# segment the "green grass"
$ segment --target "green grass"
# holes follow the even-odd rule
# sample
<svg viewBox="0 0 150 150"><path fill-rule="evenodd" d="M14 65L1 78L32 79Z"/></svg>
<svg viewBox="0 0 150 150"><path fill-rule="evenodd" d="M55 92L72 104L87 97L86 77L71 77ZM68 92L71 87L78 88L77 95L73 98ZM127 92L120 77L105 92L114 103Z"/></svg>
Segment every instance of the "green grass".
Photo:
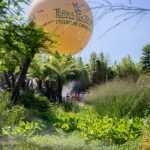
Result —
<svg viewBox="0 0 150 150"><path fill-rule="evenodd" d="M127 149L133 150L137 150L138 146L138 142L137 141L135 142L126 143L126 144L121 146L117 145L112 145L106 144L96 140L94 141L90 141L90 142L85 139L81 137L77 134L65 134L61 133L61 135L51 135L53 136L48 135L42 136L38 136L34 137L29 140L32 144L38 146L42 148L46 148L46 147L53 150L129 150Z"/></svg>
<svg viewBox="0 0 150 150"><path fill-rule="evenodd" d="M86 97L86 103L92 105L98 113L102 116L103 116L107 115L112 117L113 116L119 117L130 116L130 117L137 116L143 117L148 114L150 113L150 87L139 86L139 84L138 83L123 81L112 81L100 86L98 86L92 89L90 89L89 93Z"/></svg>
<svg viewBox="0 0 150 150"><path fill-rule="evenodd" d="M97 140L93 141L87 141L87 139L86 138L82 138L78 133L66 134L62 132L58 132L60 133L49 135L38 135L30 138L25 141L24 142L19 140L17 141L13 141L13 142L9 140L9 142L2 145L0 145L0 149L3 150L44 150L137 150L139 146L139 142L138 140L127 143L122 145L118 145L105 143Z"/></svg>

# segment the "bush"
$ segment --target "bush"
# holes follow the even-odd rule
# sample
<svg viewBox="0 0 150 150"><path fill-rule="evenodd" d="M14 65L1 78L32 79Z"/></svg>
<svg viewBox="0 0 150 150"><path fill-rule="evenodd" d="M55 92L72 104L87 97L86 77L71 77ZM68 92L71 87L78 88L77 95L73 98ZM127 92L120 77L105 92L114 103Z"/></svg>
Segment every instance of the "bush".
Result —
<svg viewBox="0 0 150 150"><path fill-rule="evenodd" d="M13 108L6 109L3 113L3 117L2 115L3 121L3 126L14 126L20 122L20 121L25 119L26 113L26 111L24 107L16 105L16 106L11 107Z"/></svg>
<svg viewBox="0 0 150 150"><path fill-rule="evenodd" d="M9 97L10 99L9 94L10 93L5 92L1 92L0 95L0 135L1 133L1 129L4 124L4 120L3 122L4 117L3 116L6 109L7 111L7 108L10 102L9 99L10 101Z"/></svg>
<svg viewBox="0 0 150 150"><path fill-rule="evenodd" d="M78 118L75 113L72 112L68 113L64 112L61 108L59 109L57 109L56 114L56 119L54 120L54 124L56 128L60 128L67 132L69 132L73 131L77 129Z"/></svg>
<svg viewBox="0 0 150 150"><path fill-rule="evenodd" d="M63 101L63 104L62 105L64 109L64 111L69 112L79 112L80 110L80 108L79 103L76 102L70 99L68 100Z"/></svg>
<svg viewBox="0 0 150 150"><path fill-rule="evenodd" d="M87 138L91 140L103 140L109 142L113 142L119 144L125 143L125 142L129 141L134 140L139 137L142 133L143 124L143 120L139 118L134 118L132 119L128 118L124 118L120 119L115 117L102 116L104 117L99 116L92 108L87 108L78 113L66 113L59 109L57 113L57 118L54 123L55 127L63 130L67 132L78 131L79 131L81 136L85 138Z"/></svg>
<svg viewBox="0 0 150 150"><path fill-rule="evenodd" d="M23 103L26 108L38 110L40 112L46 112L48 111L50 107L50 103L47 97L39 95L40 94L36 94L34 91L30 91L28 90L24 92L21 96L22 103Z"/></svg>
<svg viewBox="0 0 150 150"><path fill-rule="evenodd" d="M141 87L135 83L122 81L113 81L100 86L98 86L90 90L88 95L86 97L86 103L87 103L93 106L98 113L103 116L104 115L120 117L127 116L138 116L142 117L146 114L150 113L150 88L145 88Z"/></svg>
<svg viewBox="0 0 150 150"><path fill-rule="evenodd" d="M24 107L18 105L11 107L10 102L10 97L9 93L5 92L3 93L1 93L0 96L0 129L1 129L6 126L14 126L20 122L22 120L24 120L26 115L25 116L26 112L26 111ZM1 133L2 131L2 130L0 131Z"/></svg>
<svg viewBox="0 0 150 150"><path fill-rule="evenodd" d="M41 121L34 121L30 122L26 121L27 122L21 121L20 121L18 125L14 126L6 126L2 128L2 135L7 136L31 136L37 133L45 128L45 124Z"/></svg>
<svg viewBox="0 0 150 150"><path fill-rule="evenodd" d="M8 106L10 102L10 94L7 92L1 92L0 95L0 115L5 111Z"/></svg>

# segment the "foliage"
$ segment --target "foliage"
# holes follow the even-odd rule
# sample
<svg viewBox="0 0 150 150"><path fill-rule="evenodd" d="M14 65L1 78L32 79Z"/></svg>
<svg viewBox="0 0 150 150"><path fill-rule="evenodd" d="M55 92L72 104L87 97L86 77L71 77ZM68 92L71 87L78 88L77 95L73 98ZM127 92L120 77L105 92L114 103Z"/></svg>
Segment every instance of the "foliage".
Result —
<svg viewBox="0 0 150 150"><path fill-rule="evenodd" d="M49 78L47 78L48 76L47 71L45 66L48 62L50 58L50 55L46 53L42 52L41 52L37 54L36 54L32 62L28 72L28 78L30 79L35 78L41 80L45 80ZM52 80L52 77L51 78Z"/></svg>
<svg viewBox="0 0 150 150"><path fill-rule="evenodd" d="M24 120L26 116L26 111L24 107L18 105L11 107L10 104L10 94L8 93L1 93L0 98L0 119L1 117L0 122L0 126L1 128L5 126L13 126L19 123L19 121Z"/></svg>
<svg viewBox="0 0 150 150"><path fill-rule="evenodd" d="M10 101L8 100L10 100L10 96L9 93L5 92L1 92L0 95L0 131L1 133L1 129L3 125L3 118L4 120L3 115L5 114L5 110L6 111Z"/></svg>
<svg viewBox="0 0 150 150"><path fill-rule="evenodd" d="M18 21L18 22L20 21L19 17L22 13L22 5L27 4L27 2L30 0L20 0L22 1L18 0L1 0L0 3L0 21L1 23L8 22L12 20Z"/></svg>
<svg viewBox="0 0 150 150"><path fill-rule="evenodd" d="M110 143L112 142L120 144L124 143L128 141L133 140L137 138L141 135L142 131L143 123L142 119L138 118L128 119L130 118L125 118L119 119L115 117L111 117L105 116L101 117L93 110L88 108L81 112L76 114L74 113L66 113L60 110L58 110L57 114L57 118L55 121L55 127L60 128L67 132L78 131L80 132L81 136L87 138L91 140L95 140L97 139L106 141Z"/></svg>
<svg viewBox="0 0 150 150"><path fill-rule="evenodd" d="M149 137L150 139L150 116L149 116L145 118L144 122L144 126L143 133L144 137Z"/></svg>
<svg viewBox="0 0 150 150"><path fill-rule="evenodd" d="M141 60L142 66L142 70L145 72L150 72L150 44L148 44L144 46L142 55Z"/></svg>
<svg viewBox="0 0 150 150"><path fill-rule="evenodd" d="M42 49L50 47L53 47L54 41L49 37L52 35L49 35L42 30L42 29L37 27L33 22L25 21L23 17L21 20L19 18L19 24L15 17L13 16L17 16L20 17L22 10L20 5L27 1L25 0L20 1L16 0L13 1L9 0L5 0L7 1L2 0L0 7L0 13L5 12L6 14L1 16L3 21L0 22L0 65L1 65L0 69L0 73L5 75L6 81L6 85L7 83L10 91L11 89L11 95L12 95L11 99L13 104L14 104L18 101L18 97L20 93L20 89L25 86L26 75L28 71L28 69L34 57L34 55Z"/></svg>
<svg viewBox="0 0 150 150"><path fill-rule="evenodd" d="M34 109L40 112L46 112L48 111L50 107L50 103L47 97L43 96L40 95L31 90L27 90L23 92L20 98L21 98L21 100L25 107L30 109Z"/></svg>
<svg viewBox="0 0 150 150"><path fill-rule="evenodd" d="M63 149L68 150L81 149L81 150L85 147L86 148L88 148L89 145L89 148L92 148L90 144L89 143L87 147L86 144L86 142L77 134L71 134L67 135L62 132L61 133L54 135L36 136L28 140L31 143L41 147L42 148L46 148L47 146L47 148L56 150ZM93 145L94 147L94 144Z"/></svg>
<svg viewBox="0 0 150 150"><path fill-rule="evenodd" d="M78 118L77 116L76 118L76 114L72 112L68 113L64 112L60 107L58 110L57 108L56 115L56 119L54 121L54 126L58 128L60 128L67 132L71 132L72 131L77 130Z"/></svg>
<svg viewBox="0 0 150 150"><path fill-rule="evenodd" d="M62 132L60 133L55 135L55 134L50 136L50 135L39 136L35 136L28 140L28 143L31 143L31 145L35 145L33 147L37 146L39 149L43 149L46 148L56 150L63 150L61 149L70 150L130 150L137 150L138 146L137 140L136 142L125 143L127 144L121 145L109 145L104 143L97 140L89 142L84 138L79 135L78 133L66 134Z"/></svg>
<svg viewBox="0 0 150 150"><path fill-rule="evenodd" d="M0 95L0 115L5 111L9 104L10 98L10 94L7 92L1 92Z"/></svg>
<svg viewBox="0 0 150 150"><path fill-rule="evenodd" d="M90 73L92 84L98 84L102 83L106 81L107 73L108 66L107 64L107 60L104 55L105 54L101 53L100 54L99 58L96 53L92 53L91 56L90 61L90 65L89 63L90 67Z"/></svg>
<svg viewBox="0 0 150 150"><path fill-rule="evenodd" d="M48 71L54 73L54 77L55 75L57 80L57 76L61 77L64 81L69 77L77 75L75 74L78 73L79 70L78 69L75 61L72 56L68 56L60 54L56 52L57 53L54 53L51 57L50 63L47 63L46 67L48 67L46 68L50 70Z"/></svg>
<svg viewBox="0 0 150 150"><path fill-rule="evenodd" d="M20 129L23 128L23 124L20 122L24 122L22 121L25 120L26 116L26 109L24 107L17 105L16 105L12 107L11 108L10 101L10 97L8 93L3 93L3 97L0 98L0 119L1 117L0 122L0 135L6 136L4 135L10 135L21 134L21 131L23 135L25 132L26 131ZM30 127L25 127L28 128ZM2 96L2 93L1 94Z"/></svg>
<svg viewBox="0 0 150 150"><path fill-rule="evenodd" d="M79 93L85 91L90 85L90 80L89 71L88 73L89 67L87 63L85 66L84 62L83 62L81 57L80 57L76 60L77 62L78 68L80 68L79 77L77 80L79 82L76 82L72 90L74 92Z"/></svg>
<svg viewBox="0 0 150 150"><path fill-rule="evenodd" d="M46 64L47 72L47 74L51 74L51 76L55 79L57 83L58 89L57 88L58 95L57 95L59 103L60 102L62 102L62 89L65 82L69 80L73 80L73 79L77 78L79 71L80 71L75 61L71 56L67 56L60 54L56 52L57 53L53 54L51 58L49 63Z"/></svg>
<svg viewBox="0 0 150 150"><path fill-rule="evenodd" d="M138 79L140 70L136 64L135 64L130 56L126 56L128 57L124 57L119 65L117 65L117 73L120 78L124 78L124 79L126 78L131 79L135 81Z"/></svg>
<svg viewBox="0 0 150 150"><path fill-rule="evenodd" d="M25 111L24 107L18 106L17 105L13 107L8 109L8 107L3 113L3 118L2 116L3 120L3 126L13 126L19 123L19 121L24 120L26 115L25 114L26 111Z"/></svg>
<svg viewBox="0 0 150 150"><path fill-rule="evenodd" d="M126 116L141 116L141 117L145 115L145 113L148 114L150 109L150 101L149 88L140 87L139 85L133 82L117 81L114 81L110 82L100 86L98 86L90 90L88 96L87 94L86 99L87 103L92 105L100 115L104 115L121 117Z"/></svg>
<svg viewBox="0 0 150 150"><path fill-rule="evenodd" d="M64 100L62 105L64 109L64 111L69 112L79 112L80 110L80 108L79 103L74 101L70 99L66 99L68 100Z"/></svg>
<svg viewBox="0 0 150 150"><path fill-rule="evenodd" d="M19 124L13 127L14 126L6 126L2 128L2 135L7 136L32 136L32 135L37 133L45 128L45 124L43 122L39 121L34 121L30 122L26 121L27 122L21 121L20 120Z"/></svg>

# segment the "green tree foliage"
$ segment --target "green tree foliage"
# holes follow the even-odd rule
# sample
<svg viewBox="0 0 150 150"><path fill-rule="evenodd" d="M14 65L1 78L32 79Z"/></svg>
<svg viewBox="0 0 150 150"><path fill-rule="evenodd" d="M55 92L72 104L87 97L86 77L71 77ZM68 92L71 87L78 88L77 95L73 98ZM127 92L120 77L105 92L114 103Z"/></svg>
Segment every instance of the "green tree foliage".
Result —
<svg viewBox="0 0 150 150"><path fill-rule="evenodd" d="M37 29L34 25L35 24L30 23L30 24L19 25L9 24L9 25L5 27L5 31L2 34L0 42L1 47L0 57L1 67L1 71L5 71L5 78L10 76L9 75L9 74L13 75L17 74L17 78L13 80L13 83L11 87L12 93L12 101L16 101L19 94L19 88L24 86L27 72L31 62L37 52L43 48L45 48L45 43L49 38L41 29ZM7 78L7 81L9 81L9 78ZM50 44L54 43L52 42L52 40Z"/></svg>
<svg viewBox="0 0 150 150"><path fill-rule="evenodd" d="M17 21L20 17L20 13L21 15L23 11L22 7L23 5L28 3L30 1L28 0L1 0L0 3L0 23L4 23L8 22L7 23L13 20L13 21Z"/></svg>
<svg viewBox="0 0 150 150"><path fill-rule="evenodd" d="M33 88L37 90L39 92L44 95L49 99L54 101L56 100L57 92L57 85L55 77L53 73L49 73L48 69L46 68L47 64L51 63L50 62L50 59L51 55L47 53L42 53L44 52L37 54L33 60L31 65L29 69L28 76L28 77L32 82L33 80L36 85L32 84L27 86L32 89Z"/></svg>
<svg viewBox="0 0 150 150"><path fill-rule="evenodd" d="M117 65L117 75L121 78L125 79L127 78L132 79L136 81L138 79L139 75L140 69L139 69L137 64L135 64L130 56L126 56L128 57L124 57L121 62L121 63Z"/></svg>
<svg viewBox="0 0 150 150"><path fill-rule="evenodd" d="M90 85L90 79L88 70L88 66L89 68L88 64L84 64L84 62L83 62L81 57L80 56L77 60L78 67L80 68L80 72L78 82L76 82L76 84L74 86L73 91L77 92L81 92L86 90Z"/></svg>
<svg viewBox="0 0 150 150"><path fill-rule="evenodd" d="M117 74L114 66L109 66L107 69L107 73L106 80L108 81L113 80L116 76Z"/></svg>
<svg viewBox="0 0 150 150"><path fill-rule="evenodd" d="M92 84L99 84L105 82L107 78L107 68L108 70L107 60L104 55L105 54L101 53L100 54L99 58L96 53L92 53L94 54L91 54L90 63L90 72Z"/></svg>
<svg viewBox="0 0 150 150"><path fill-rule="evenodd" d="M145 72L150 72L150 44L146 45L145 45L143 49L142 58L141 56L142 70Z"/></svg>
<svg viewBox="0 0 150 150"><path fill-rule="evenodd" d="M50 46L54 43L53 42L47 34L43 32L43 30L36 27L35 27L34 23L20 23L21 21L20 19L18 24L18 22L16 22L16 18L14 18L15 14L17 16L21 14L22 9L21 8L21 4L26 1L2 1L1 4L1 10L2 12L6 11L6 15L3 15L3 20L0 24L1 31L0 34L1 38L0 39L0 62L1 66L0 71L5 73L4 74L4 79L6 79L6 84L7 82L8 86L12 93L12 103L16 103L17 99L19 95L20 88L25 86L25 81L27 72L30 65L35 54L40 50L46 48L45 46Z"/></svg>
<svg viewBox="0 0 150 150"><path fill-rule="evenodd" d="M62 102L62 90L63 86L66 82L70 80L77 79L79 76L80 69L74 58L71 56L67 56L60 54L56 52L50 56L51 55L42 55L34 60L31 66L30 72L30 76L35 77L33 78L38 78L38 87L39 85L41 90L42 89L43 84L46 90L45 93L47 97L52 98L59 101L60 102ZM51 94L55 96L53 97L50 96ZM39 82L40 79L40 84ZM55 88L55 92L54 90ZM35 69L36 68L38 69ZM51 87L52 86L54 87Z"/></svg>
<svg viewBox="0 0 150 150"><path fill-rule="evenodd" d="M62 100L62 89L65 82L69 79L73 80L73 79L77 78L80 71L80 70L77 65L74 59L70 56L66 56L56 53L54 54L53 54L50 60L50 63L47 64L46 67L49 72L49 74L53 74L55 79L56 79L58 88L57 93L58 91L58 99L60 103Z"/></svg>

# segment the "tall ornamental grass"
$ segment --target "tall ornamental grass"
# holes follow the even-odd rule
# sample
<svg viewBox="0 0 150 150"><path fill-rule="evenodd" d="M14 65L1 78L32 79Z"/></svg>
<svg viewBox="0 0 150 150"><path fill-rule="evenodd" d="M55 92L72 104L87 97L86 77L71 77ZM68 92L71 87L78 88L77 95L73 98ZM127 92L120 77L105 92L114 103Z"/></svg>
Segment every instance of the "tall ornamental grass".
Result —
<svg viewBox="0 0 150 150"><path fill-rule="evenodd" d="M136 116L142 117L149 114L150 114L150 86L145 86L141 85L141 81L138 81L138 83L136 83L129 81L111 81L113 82L109 82L103 85L98 86L91 89L90 89L89 93L86 97L86 103L92 105L100 115L117 116L115 117L131 116L129 117Z"/></svg>

